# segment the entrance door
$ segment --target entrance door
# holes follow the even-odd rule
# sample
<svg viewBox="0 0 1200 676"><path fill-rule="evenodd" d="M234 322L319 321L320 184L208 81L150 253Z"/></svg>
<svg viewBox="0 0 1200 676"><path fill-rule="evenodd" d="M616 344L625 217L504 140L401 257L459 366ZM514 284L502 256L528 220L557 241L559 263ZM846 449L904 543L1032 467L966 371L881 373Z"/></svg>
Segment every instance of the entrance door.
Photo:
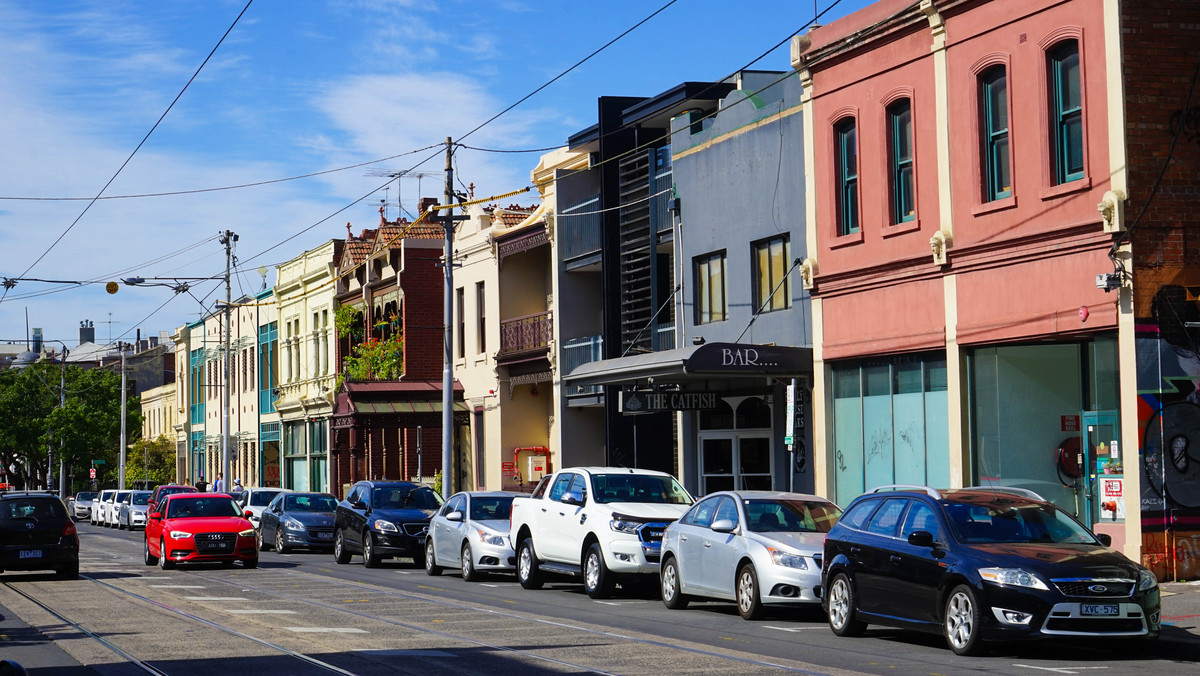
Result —
<svg viewBox="0 0 1200 676"><path fill-rule="evenodd" d="M1119 445L1118 411L1087 411L1082 413L1084 462L1084 512L1080 517L1089 528L1100 520L1101 502L1099 492L1100 483L1106 474L1112 475L1115 469L1120 467L1123 462Z"/></svg>
<svg viewBox="0 0 1200 676"><path fill-rule="evenodd" d="M705 495L722 490L772 490L773 462L771 435L769 430L756 431L720 431L702 432L700 437L701 457L701 492Z"/></svg>

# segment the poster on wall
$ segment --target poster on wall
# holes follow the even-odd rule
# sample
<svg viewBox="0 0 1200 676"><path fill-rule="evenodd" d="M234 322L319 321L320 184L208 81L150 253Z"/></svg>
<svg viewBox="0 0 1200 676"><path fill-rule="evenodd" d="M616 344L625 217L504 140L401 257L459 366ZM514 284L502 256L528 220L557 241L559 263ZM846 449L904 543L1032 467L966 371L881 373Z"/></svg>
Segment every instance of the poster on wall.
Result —
<svg viewBox="0 0 1200 676"><path fill-rule="evenodd" d="M1119 477L1110 477L1100 476L1101 490L1101 516L1103 521L1120 521L1125 519L1124 479Z"/></svg>

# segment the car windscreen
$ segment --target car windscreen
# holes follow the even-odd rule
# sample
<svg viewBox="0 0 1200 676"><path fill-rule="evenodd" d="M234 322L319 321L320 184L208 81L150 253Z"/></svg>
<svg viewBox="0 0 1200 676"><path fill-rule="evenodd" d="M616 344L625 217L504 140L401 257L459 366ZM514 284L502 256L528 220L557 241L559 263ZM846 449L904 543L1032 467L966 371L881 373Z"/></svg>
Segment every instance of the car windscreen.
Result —
<svg viewBox="0 0 1200 676"><path fill-rule="evenodd" d="M231 498L211 497L201 498L177 499L170 502L168 506L167 518L220 517L232 517L241 516L239 509Z"/></svg>
<svg viewBox="0 0 1200 676"><path fill-rule="evenodd" d="M76 495L76 501L89 501L94 500L96 496L96 492L81 492Z"/></svg>
<svg viewBox="0 0 1200 676"><path fill-rule="evenodd" d="M372 507L379 509L424 509L435 510L439 508L442 502L439 496L431 489L425 486L413 487L388 487L375 487L372 492Z"/></svg>
<svg viewBox="0 0 1200 676"><path fill-rule="evenodd" d="M253 491L250 496L249 504L253 506L267 506L280 491Z"/></svg>
<svg viewBox="0 0 1200 676"><path fill-rule="evenodd" d="M829 532L840 515L840 510L832 503L820 501L766 499L749 499L743 501L749 529L754 532Z"/></svg>
<svg viewBox="0 0 1200 676"><path fill-rule="evenodd" d="M147 505L152 494L148 492L144 493L134 493L132 499L132 505Z"/></svg>
<svg viewBox="0 0 1200 676"><path fill-rule="evenodd" d="M1068 514L1050 504L1018 501L999 498L988 504L953 502L945 502L945 512L959 541L969 544L998 543L1044 543L1099 544L1093 534Z"/></svg>
<svg viewBox="0 0 1200 676"><path fill-rule="evenodd" d="M308 495L301 494L297 495L288 495L284 500L284 507L285 511L294 512L333 512L336 508L337 502L332 496L324 495Z"/></svg>
<svg viewBox="0 0 1200 676"><path fill-rule="evenodd" d="M509 520L513 496L476 496L471 498L470 511L470 520Z"/></svg>
<svg viewBox="0 0 1200 676"><path fill-rule="evenodd" d="M617 473L615 474L597 474L592 476L595 493L593 497L596 503L630 502L690 505L694 501L682 486L671 476Z"/></svg>

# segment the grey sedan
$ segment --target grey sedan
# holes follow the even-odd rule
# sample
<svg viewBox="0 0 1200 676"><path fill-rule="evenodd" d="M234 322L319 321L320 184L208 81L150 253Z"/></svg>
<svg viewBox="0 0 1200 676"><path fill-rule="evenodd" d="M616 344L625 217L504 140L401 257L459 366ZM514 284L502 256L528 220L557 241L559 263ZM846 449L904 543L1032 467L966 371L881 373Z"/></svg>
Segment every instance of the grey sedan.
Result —
<svg viewBox="0 0 1200 676"><path fill-rule="evenodd" d="M280 553L286 553L293 548L332 549L333 545L334 517L338 501L332 494L313 492L284 492L277 494L261 512L259 536L261 549L272 547Z"/></svg>
<svg viewBox="0 0 1200 676"><path fill-rule="evenodd" d="M118 529L128 529L133 530L139 527L144 528L146 524L148 503L152 491L136 490L128 493L123 501L118 505L117 522Z"/></svg>
<svg viewBox="0 0 1200 676"><path fill-rule="evenodd" d="M450 497L431 520L425 547L425 568L428 575L439 575L444 567L457 567L466 581L476 580L484 572L513 572L515 568L515 553L509 539L510 514L513 498L524 494L507 492L460 492Z"/></svg>
<svg viewBox="0 0 1200 676"><path fill-rule="evenodd" d="M669 609L684 608L691 598L703 597L735 601L740 615L747 620L762 618L767 605L819 604L821 596L821 560L824 537L842 512L834 503L813 495L767 491L729 491L711 494L698 502L681 518L667 527L663 538L660 574L662 600Z"/></svg>

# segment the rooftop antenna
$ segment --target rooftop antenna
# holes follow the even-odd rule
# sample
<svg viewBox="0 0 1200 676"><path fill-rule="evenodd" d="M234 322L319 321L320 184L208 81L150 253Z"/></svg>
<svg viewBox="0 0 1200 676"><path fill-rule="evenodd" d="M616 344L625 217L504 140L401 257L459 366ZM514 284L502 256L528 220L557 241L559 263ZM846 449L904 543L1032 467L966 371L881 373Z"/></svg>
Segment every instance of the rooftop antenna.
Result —
<svg viewBox="0 0 1200 676"><path fill-rule="evenodd" d="M258 275L259 273L262 277L262 290L266 290L267 286L267 281L268 268L264 266L261 266L257 268Z"/></svg>
<svg viewBox="0 0 1200 676"><path fill-rule="evenodd" d="M405 212L402 202L401 177L416 177L418 180L418 198L421 194L421 180L425 177L439 177L443 175L438 172L421 172L409 170L372 169L367 172L367 175L386 177L390 177L396 179L397 189L398 219ZM386 207L387 201L388 190L390 187L390 181L388 185L384 186L385 194L384 204Z"/></svg>

